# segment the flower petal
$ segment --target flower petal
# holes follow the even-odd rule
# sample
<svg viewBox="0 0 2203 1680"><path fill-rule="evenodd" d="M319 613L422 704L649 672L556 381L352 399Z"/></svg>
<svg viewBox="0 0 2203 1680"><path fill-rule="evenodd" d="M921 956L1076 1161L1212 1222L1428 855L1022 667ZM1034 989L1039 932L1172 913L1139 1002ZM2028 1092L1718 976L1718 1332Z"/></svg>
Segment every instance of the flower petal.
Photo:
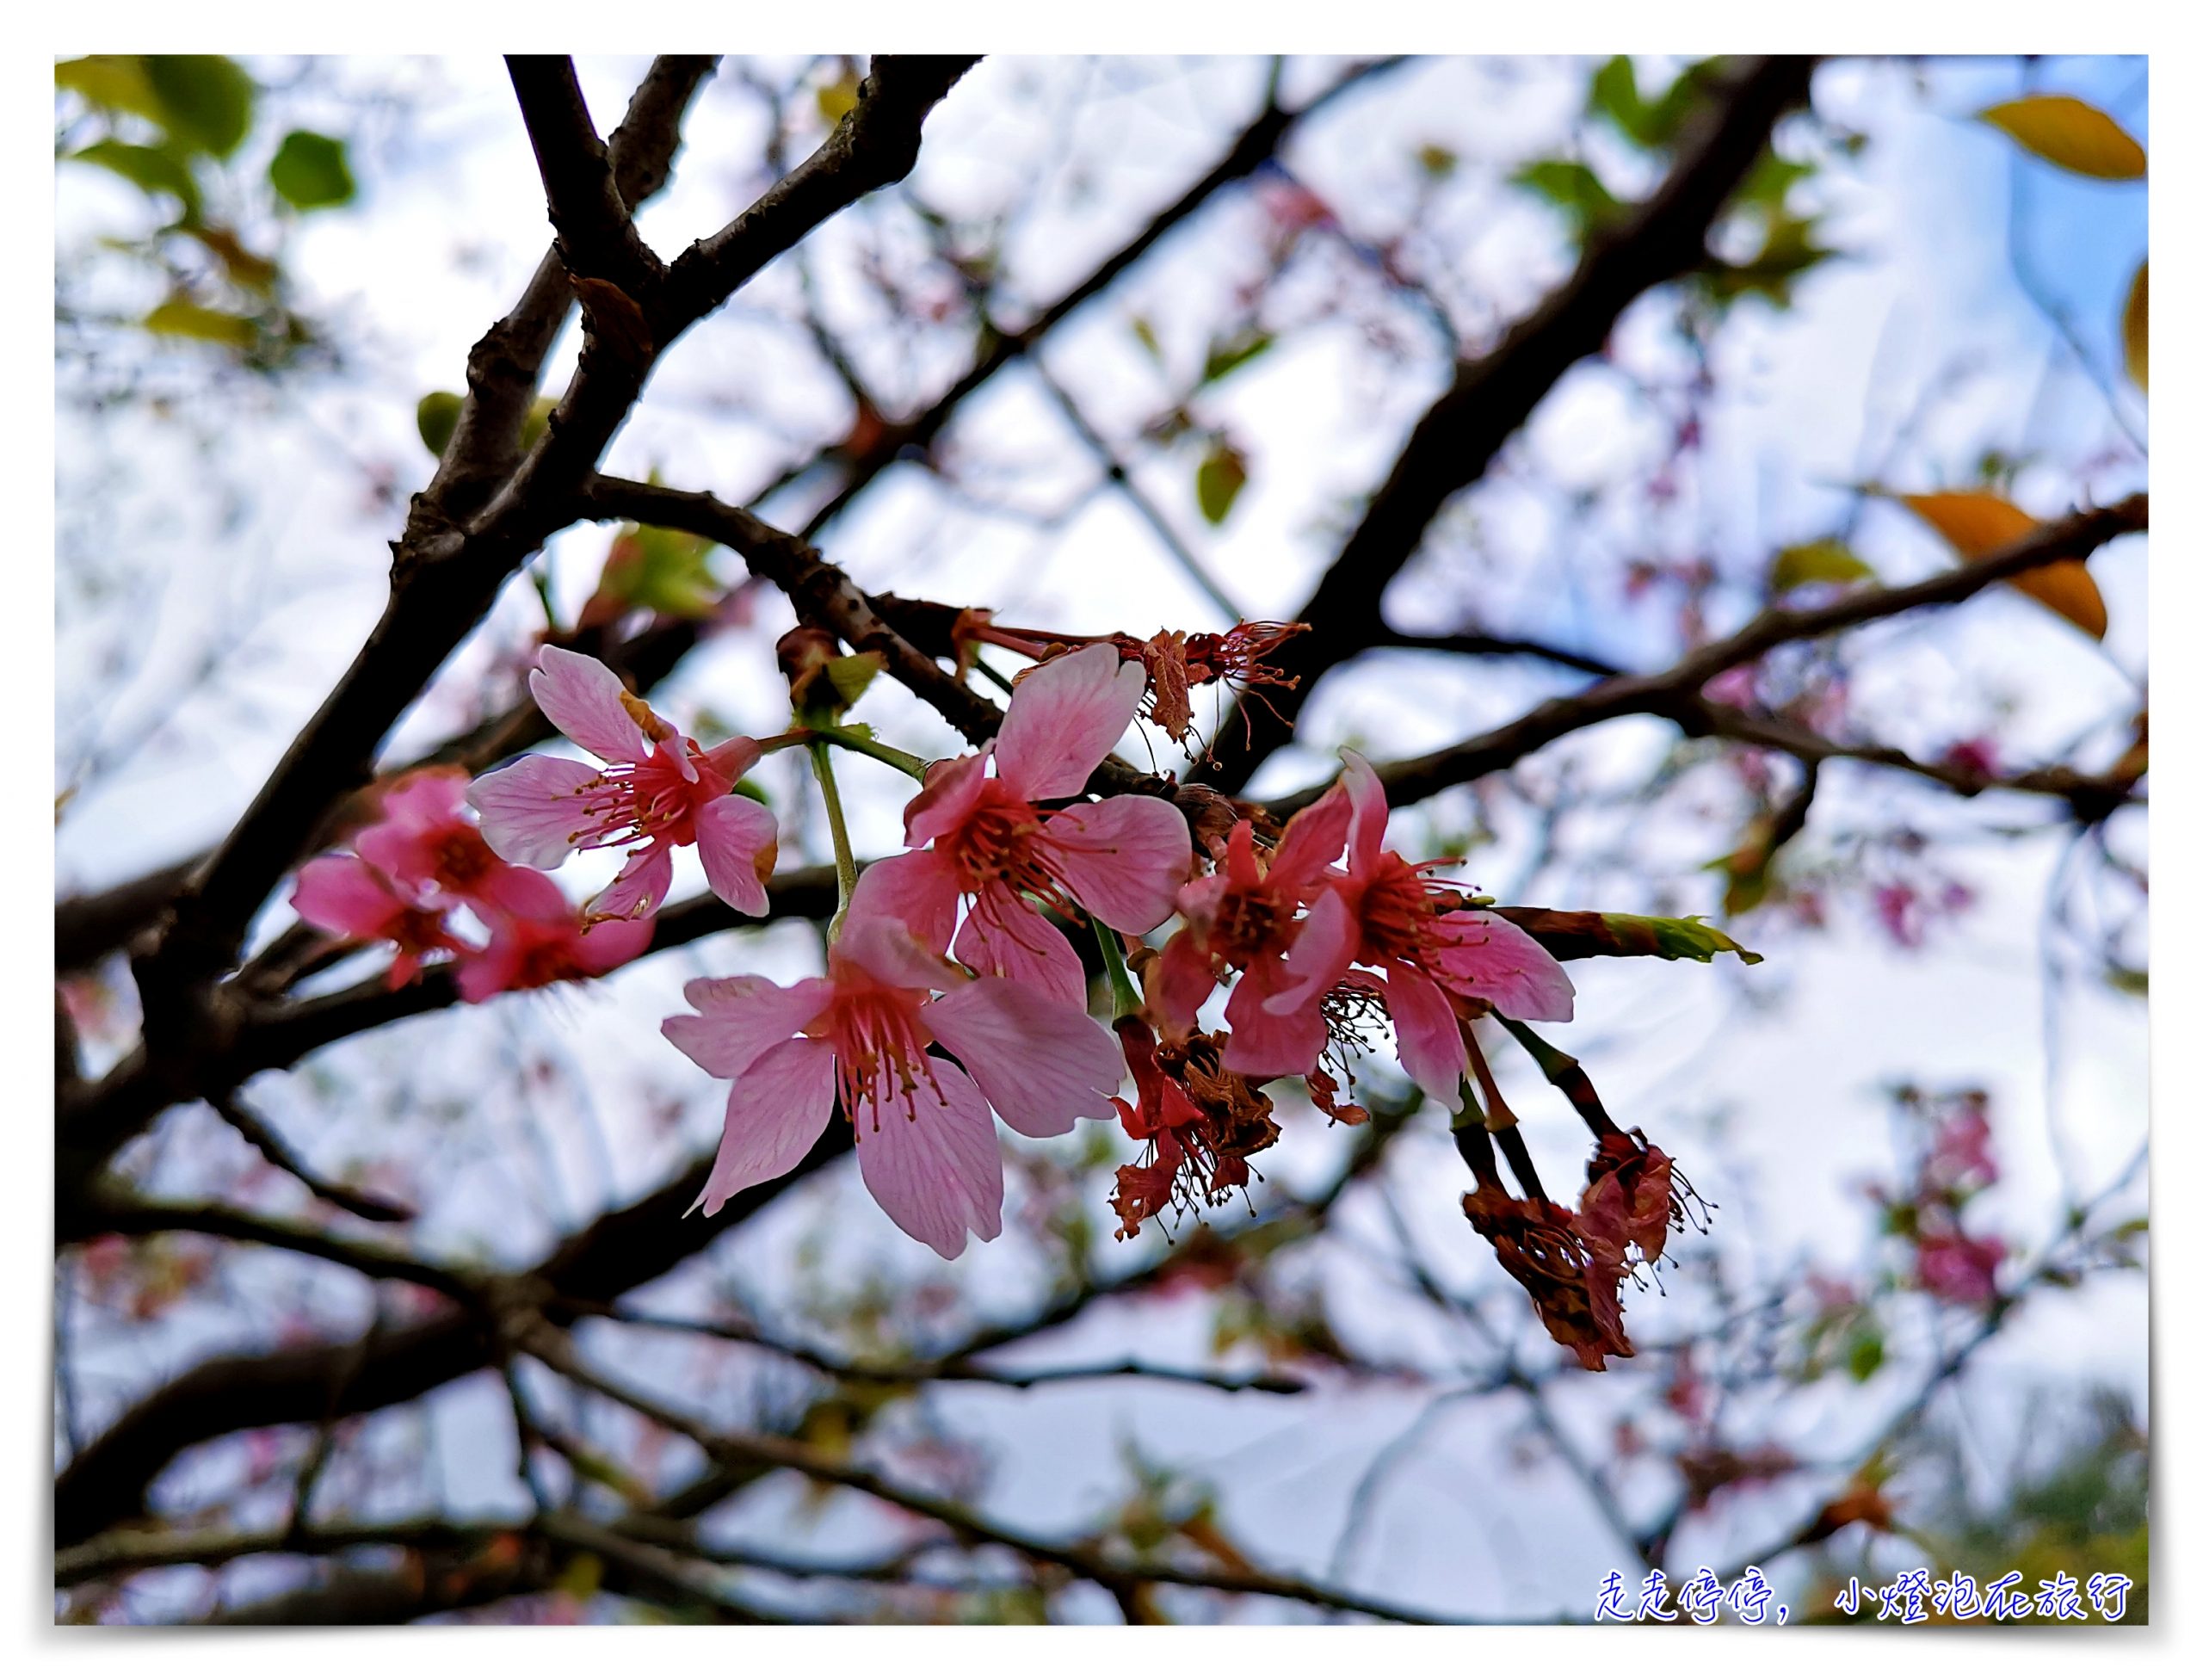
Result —
<svg viewBox="0 0 2203 1680"><path fill-rule="evenodd" d="M793 1039L774 1046L750 1065L730 1090L722 1138L707 1183L690 1213L700 1205L707 1218L715 1215L729 1198L754 1185L781 1177L799 1164L820 1136L832 1114L835 1091L834 1053L830 1046L815 1039Z"/></svg>
<svg viewBox="0 0 2203 1680"><path fill-rule="evenodd" d="M1360 940L1360 928L1342 894L1328 891L1318 897L1299 925L1282 965L1292 981L1266 998L1263 1006L1268 1013L1280 1014L1310 1007L1342 977L1353 961Z"/></svg>
<svg viewBox="0 0 2203 1680"><path fill-rule="evenodd" d="M575 961L589 975L602 976L645 954L655 934L654 918L645 916L630 919L607 921L590 925L577 936L573 952Z"/></svg>
<svg viewBox="0 0 2203 1680"><path fill-rule="evenodd" d="M633 855L613 880L589 902L590 916L619 920L652 915L663 907L670 891L673 872L672 847L655 840Z"/></svg>
<svg viewBox="0 0 2203 1680"><path fill-rule="evenodd" d="M416 829L433 828L459 818L467 779L464 769L455 766L439 766L410 772L394 781L381 799L382 820Z"/></svg>
<svg viewBox="0 0 2203 1680"><path fill-rule="evenodd" d="M1206 945L1190 926L1175 933L1165 944L1152 973L1153 979L1147 990L1147 1001L1169 1034L1175 1036L1189 1033L1196 1027L1198 1010L1215 990L1216 978Z"/></svg>
<svg viewBox="0 0 2203 1680"><path fill-rule="evenodd" d="M1021 985L1005 979L979 979L935 1000L920 1010L920 1020L938 1042L955 1056L1006 1124L1029 1137L1057 1136L1071 1129L1077 1118L1107 1118L1125 1071L1120 1049L1110 1033L1077 1006L1056 1003Z"/></svg>
<svg viewBox="0 0 2203 1680"><path fill-rule="evenodd" d="M963 1252L968 1232L989 1241L1000 1233L1003 1179L1000 1147L987 1104L970 1079L947 1062L934 1061L935 1085L920 1083L905 1099L892 1072L883 1070L882 1080L858 1107L855 1146L862 1179L877 1202L899 1228L950 1260Z"/></svg>
<svg viewBox="0 0 2203 1680"><path fill-rule="evenodd" d="M1336 783L1314 802L1290 818L1268 863L1268 879L1299 892L1320 877L1344 850L1351 814L1350 794L1342 783Z"/></svg>
<svg viewBox="0 0 2203 1680"><path fill-rule="evenodd" d="M1394 1027L1402 1067L1414 1082L1453 1115L1462 1111L1460 1085L1468 1065L1459 1023L1443 991L1437 984L1405 965L1396 964L1390 967L1382 989Z"/></svg>
<svg viewBox="0 0 2203 1680"><path fill-rule="evenodd" d="M746 797L731 794L707 802L695 812L694 829L699 855L712 890L730 906L747 915L761 917L770 908L764 881L769 878L778 854L778 822L765 806Z"/></svg>
<svg viewBox="0 0 2203 1680"><path fill-rule="evenodd" d="M1256 1080L1287 1076L1305 1077L1316 1065L1327 1043L1327 1031L1320 1010L1311 1008L1291 1014L1274 1014L1265 1007L1268 998L1293 981L1278 959L1266 954L1256 958L1233 989L1225 1015L1231 1034L1221 1061L1224 1069Z"/></svg>
<svg viewBox="0 0 2203 1680"><path fill-rule="evenodd" d="M1342 748L1339 754L1346 768L1340 781L1348 791L1352 810L1351 842L1356 869L1367 867L1384 850L1384 837L1389 814L1388 801L1381 781L1366 759L1352 749Z"/></svg>
<svg viewBox="0 0 2203 1680"><path fill-rule="evenodd" d="M682 1052L715 1078L737 1078L764 1053L795 1034L817 1016L831 1000L831 985L824 979L810 979L786 987L757 975L689 981L683 996L700 1014L670 1016L662 1022L662 1033Z"/></svg>
<svg viewBox="0 0 2203 1680"><path fill-rule="evenodd" d="M927 767L923 787L905 806L905 845L915 847L925 845L957 827L979 801L986 778L987 753L984 750L952 759L936 761Z"/></svg>
<svg viewBox="0 0 2203 1680"><path fill-rule="evenodd" d="M760 760L762 752L756 740L744 735L730 738L700 756L702 762L731 784L740 781Z"/></svg>
<svg viewBox="0 0 2203 1680"><path fill-rule="evenodd" d="M1096 643L1037 667L1018 682L993 750L997 774L1010 792L1028 801L1077 794L1130 726L1145 689L1145 669L1139 661L1125 661L1112 643Z"/></svg>
<svg viewBox="0 0 2203 1680"><path fill-rule="evenodd" d="M1502 1013L1520 1020L1569 1021L1573 1017L1573 985L1560 963L1535 939L1507 918L1481 911L1452 911L1436 922L1446 942L1432 965L1441 983L1459 995L1488 1000Z"/></svg>
<svg viewBox="0 0 2203 1680"><path fill-rule="evenodd" d="M876 980L890 985L923 990L947 989L965 979L901 921L876 914L861 917L853 914L846 919L829 960L853 964Z"/></svg>
<svg viewBox="0 0 2203 1680"><path fill-rule="evenodd" d="M954 944L955 957L977 972L1031 985L1040 995L1083 1010L1087 992L1085 972L1065 936L1012 890L997 883L992 883L977 897Z"/></svg>
<svg viewBox="0 0 2203 1680"><path fill-rule="evenodd" d="M557 868L583 839L594 837L594 825L583 808L583 792L598 780L597 769L578 760L543 755L528 755L473 781L466 794L480 816L483 836L493 851L508 862L538 868Z"/></svg>
<svg viewBox="0 0 2203 1680"><path fill-rule="evenodd" d="M325 855L311 860L300 868L290 903L301 919L320 930L349 938L377 938L408 907L383 877L361 859L341 855Z"/></svg>
<svg viewBox="0 0 2203 1680"><path fill-rule="evenodd" d="M1059 811L1046 818L1034 844L1036 855L1089 912L1108 926L1127 934L1142 935L1172 914L1176 892L1193 870L1191 840L1186 820L1175 804L1158 798L1125 794Z"/></svg>
<svg viewBox="0 0 2203 1680"><path fill-rule="evenodd" d="M902 922L921 942L935 954L946 954L956 926L958 892L953 868L944 857L929 849L896 854L873 862L860 875L850 903L848 920L876 917Z"/></svg>
<svg viewBox="0 0 2203 1680"><path fill-rule="evenodd" d="M541 650L528 684L537 704L547 720L571 740L609 763L639 763L651 754L651 739L627 708L628 692L620 678L598 659L565 649L549 645Z"/></svg>
<svg viewBox="0 0 2203 1680"><path fill-rule="evenodd" d="M503 913L508 919L555 923L570 920L574 913L554 880L539 869L509 865L497 876L494 898L485 895L484 905Z"/></svg>

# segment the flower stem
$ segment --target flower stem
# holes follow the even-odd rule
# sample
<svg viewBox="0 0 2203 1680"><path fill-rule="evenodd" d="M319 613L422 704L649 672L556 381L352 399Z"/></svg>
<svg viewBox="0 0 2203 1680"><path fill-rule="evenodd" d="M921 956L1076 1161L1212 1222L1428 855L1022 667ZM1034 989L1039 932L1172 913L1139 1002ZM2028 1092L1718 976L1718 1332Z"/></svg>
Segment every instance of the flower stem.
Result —
<svg viewBox="0 0 2203 1680"><path fill-rule="evenodd" d="M867 734L832 725L815 724L807 726L807 734L813 741L825 741L895 768L915 780L923 781L928 763L916 756L882 744Z"/></svg>
<svg viewBox="0 0 2203 1680"><path fill-rule="evenodd" d="M1091 925L1112 986L1114 1019L1139 1014L1143 1001L1129 974L1117 934L1095 918Z"/></svg>
<svg viewBox="0 0 2203 1680"><path fill-rule="evenodd" d="M818 738L810 742L810 754L826 809L835 855L837 885L837 909L828 928L829 946L839 936L856 885L857 868L848 835L844 814L831 763L831 748L827 739Z"/></svg>

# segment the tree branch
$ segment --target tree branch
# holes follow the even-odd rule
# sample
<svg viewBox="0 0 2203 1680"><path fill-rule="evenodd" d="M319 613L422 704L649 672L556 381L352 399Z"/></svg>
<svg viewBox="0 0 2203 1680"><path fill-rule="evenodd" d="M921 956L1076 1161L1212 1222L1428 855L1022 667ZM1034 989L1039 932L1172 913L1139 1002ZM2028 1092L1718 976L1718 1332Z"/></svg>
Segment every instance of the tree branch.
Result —
<svg viewBox="0 0 2203 1680"><path fill-rule="evenodd" d="M1385 588L1412 557L1429 526L1451 496L1480 477L1501 448L1575 361L1598 350L1626 306L1645 292L1691 269L1704 259L1706 235L1729 195L1761 153L1779 116L1806 95L1812 59L1780 58L1745 62L1726 77L1711 107L1680 145L1677 161L1660 189L1608 235L1591 238L1573 275L1485 356L1459 368L1450 388L1425 412L1353 533L1306 602L1289 617L1313 628L1278 651L1274 662L1301 682L1296 689L1265 689L1269 706L1229 715L1218 730L1213 757L1219 786L1237 788L1286 738L1320 677L1353 656L1386 639L1381 609Z"/></svg>
<svg viewBox="0 0 2203 1680"><path fill-rule="evenodd" d="M1815 608L1768 608L1737 632L1696 650L1664 672L1615 677L1540 705L1509 724L1429 754L1378 767L1394 803L1412 803L1450 787L1513 766L1529 754L1582 728L1627 715L1715 717L1699 691L1725 670L1755 660L1776 647L1927 607L1954 604L2023 572L2057 560L2083 558L2114 537L2148 528L2148 497L2137 493L2108 508L2085 510L2047 524L1990 555L1905 586L1854 590ZM1271 811L1282 818L1311 803L1324 789L1311 788L1268 802ZM2053 784L2023 791L2060 792Z"/></svg>

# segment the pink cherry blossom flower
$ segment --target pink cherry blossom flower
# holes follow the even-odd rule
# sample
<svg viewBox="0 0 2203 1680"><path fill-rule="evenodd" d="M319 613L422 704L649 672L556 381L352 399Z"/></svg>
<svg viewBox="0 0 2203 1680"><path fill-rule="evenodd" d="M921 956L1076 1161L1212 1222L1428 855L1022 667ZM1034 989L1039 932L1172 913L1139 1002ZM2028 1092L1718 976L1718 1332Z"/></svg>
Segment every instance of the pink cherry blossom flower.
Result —
<svg viewBox="0 0 2203 1680"><path fill-rule="evenodd" d="M334 853L312 859L301 868L290 901L302 922L348 940L393 942L398 948L388 973L392 990L409 982L419 971L423 957L439 952L469 955L476 950L446 926L442 911L423 905L416 897L399 889L382 871L359 857Z"/></svg>
<svg viewBox="0 0 2203 1680"><path fill-rule="evenodd" d="M1917 1279L1922 1289L1941 1300L1960 1306L1985 1305L1996 1297L1996 1271L2006 1255L2006 1245L1996 1237L1977 1238L1955 1228L1922 1232L1917 1242Z"/></svg>
<svg viewBox="0 0 2203 1680"><path fill-rule="evenodd" d="M732 1080L721 1145L699 1203L709 1217L740 1190L791 1171L821 1136L837 1102L854 1125L860 1172L868 1191L897 1226L949 1259L961 1253L970 1233L989 1241L1000 1232L1004 1177L989 1107L1021 1134L1046 1138L1068 1131L1077 1118L1108 1116L1123 1065L1109 1034L1081 1010L1002 978L969 979L953 968L902 923L855 902L822 978L784 986L756 976L692 981L685 994L698 1013L667 1018L664 1035L710 1074ZM956 1063L928 1053L937 1043Z"/></svg>
<svg viewBox="0 0 2203 1680"><path fill-rule="evenodd" d="M737 911L762 916L768 906L764 886L777 853L777 825L764 806L731 790L759 756L756 742L738 736L705 754L629 691L607 666L588 656L546 646L530 677L531 690L546 717L575 743L606 761L602 769L565 757L531 754L474 781L468 791L489 845L508 862L540 869L554 868L576 849L620 845L633 849L619 874L589 906L593 918L636 917L660 909L670 889L674 848L695 844L713 891Z"/></svg>
<svg viewBox="0 0 2203 1680"><path fill-rule="evenodd" d="M1256 852L1250 824L1241 820L1227 835L1220 868L1182 887L1177 899L1185 923L1166 944L1155 968L1150 1000L1163 1026L1176 1037L1193 1029L1195 1013L1227 969L1242 973L1225 1010L1231 1033L1222 1061L1225 1070L1252 1078L1305 1074L1313 1069L1329 1039L1325 1022L1314 1002L1342 978L1354 954L1350 918L1343 903L1324 887L1347 837L1350 806L1344 789L1336 785L1313 804L1293 815L1267 861ZM1316 908L1305 918L1299 912L1312 899Z"/></svg>
<svg viewBox="0 0 2203 1680"><path fill-rule="evenodd" d="M516 868L504 891L508 902L517 907L510 913L490 914L491 938L486 948L461 960L456 976L459 994L466 1002L478 1003L498 993L538 988L561 982L597 978L644 954L654 933L654 921L646 917L592 920L569 904L553 880L539 871Z"/></svg>
<svg viewBox="0 0 2203 1680"><path fill-rule="evenodd" d="M1082 909L1121 933L1143 934L1171 914L1174 893L1193 868L1190 837L1183 816L1169 800L1126 794L1043 812L1035 802L1075 797L1130 724L1145 693L1143 668L1102 642L1037 667L1019 682L997 739L980 751L930 767L923 789L906 806L906 844L918 849L872 866L893 888L894 913L936 953L947 950L960 899L972 906L954 943L956 957L978 973L1019 980L1060 1003L1083 1007L1086 989L1083 967L1064 936L1030 901L1069 915Z"/></svg>
<svg viewBox="0 0 2203 1680"><path fill-rule="evenodd" d="M381 819L355 834L352 843L358 855L401 886L422 897L446 897L490 912L503 909L520 912L533 899L527 885L514 886L520 873L495 853L462 806L468 776L458 767L441 767L411 773L392 784L381 799Z"/></svg>
<svg viewBox="0 0 2203 1680"><path fill-rule="evenodd" d="M1350 916L1355 960L1385 972L1379 987L1395 1028L1403 1066L1417 1084L1455 1114L1460 1111L1459 1085L1468 1064L1453 999L1481 1000L1520 1020L1567 1020L1573 1017L1573 987L1558 962L1537 942L1507 919L1467 905L1459 889L1429 877L1441 862L1411 864L1383 844L1389 809L1382 782L1363 757L1349 750L1342 752L1353 818L1347 870L1333 889Z"/></svg>

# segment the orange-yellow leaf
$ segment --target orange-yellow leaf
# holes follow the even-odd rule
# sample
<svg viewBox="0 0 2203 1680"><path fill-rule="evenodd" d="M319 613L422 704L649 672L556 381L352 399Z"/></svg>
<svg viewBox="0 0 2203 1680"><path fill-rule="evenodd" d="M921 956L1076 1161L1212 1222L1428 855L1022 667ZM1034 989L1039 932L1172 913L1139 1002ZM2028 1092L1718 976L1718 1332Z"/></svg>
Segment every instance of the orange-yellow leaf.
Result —
<svg viewBox="0 0 2203 1680"><path fill-rule="evenodd" d="M1993 105L1978 113L1980 119L2002 130L2032 153L2071 172L2102 180L2138 180L2146 173L2146 155L2144 148L2110 116L2089 103L2067 95L2039 95Z"/></svg>
<svg viewBox="0 0 2203 1680"><path fill-rule="evenodd" d="M2148 265L2146 258L2138 269L2132 282L2122 314L2122 337L2126 371L2138 386L2146 392L2148 386Z"/></svg>
<svg viewBox="0 0 2203 1680"><path fill-rule="evenodd" d="M2039 522L2003 498L1984 491L1908 495L1900 498L1967 560L1981 559L2025 538ZM2080 560L2062 560L2019 574L2010 580L2013 587L2029 596L2095 639L2101 640L2107 627L2107 612L2098 588Z"/></svg>
<svg viewBox="0 0 2203 1680"><path fill-rule="evenodd" d="M2013 587L2033 598L2100 642L2107 629L2107 609L2099 590L2083 562L2069 559L2018 574L2010 580Z"/></svg>
<svg viewBox="0 0 2203 1680"><path fill-rule="evenodd" d="M1986 491L1952 491L1901 496L1901 501L1939 533L1962 557L1969 560L1982 558L2027 536L2039 522L2004 498Z"/></svg>

